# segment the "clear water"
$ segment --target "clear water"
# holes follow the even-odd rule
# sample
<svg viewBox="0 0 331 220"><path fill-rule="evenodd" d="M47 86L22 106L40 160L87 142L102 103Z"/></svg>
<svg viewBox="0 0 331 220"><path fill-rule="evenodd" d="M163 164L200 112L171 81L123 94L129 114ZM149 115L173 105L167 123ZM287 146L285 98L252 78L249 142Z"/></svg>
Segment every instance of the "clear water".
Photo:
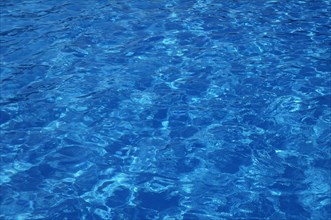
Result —
<svg viewBox="0 0 331 220"><path fill-rule="evenodd" d="M323 220L330 219L331 211L330 199L331 91L330 43L331 39L330 1L326 0L265 0L222 1L218 0L127 1L105 0L70 1L66 0L7 0L1 2L1 191L0 219L56 219L173 220L272 219Z"/></svg>

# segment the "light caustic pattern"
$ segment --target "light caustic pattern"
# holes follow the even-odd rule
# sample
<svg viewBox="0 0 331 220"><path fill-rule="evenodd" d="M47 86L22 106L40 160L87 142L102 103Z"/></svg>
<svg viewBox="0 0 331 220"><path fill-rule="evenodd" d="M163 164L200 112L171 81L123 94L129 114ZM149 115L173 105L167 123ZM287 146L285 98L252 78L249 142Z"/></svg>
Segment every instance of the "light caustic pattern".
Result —
<svg viewBox="0 0 331 220"><path fill-rule="evenodd" d="M1 40L1 118L0 219L47 219L182 220L259 219L327 219L331 216L330 193L331 98L330 55L330 1L261 1L247 0L239 1L193 0L125 1L9 0L0 2L1 18L0 32Z"/></svg>

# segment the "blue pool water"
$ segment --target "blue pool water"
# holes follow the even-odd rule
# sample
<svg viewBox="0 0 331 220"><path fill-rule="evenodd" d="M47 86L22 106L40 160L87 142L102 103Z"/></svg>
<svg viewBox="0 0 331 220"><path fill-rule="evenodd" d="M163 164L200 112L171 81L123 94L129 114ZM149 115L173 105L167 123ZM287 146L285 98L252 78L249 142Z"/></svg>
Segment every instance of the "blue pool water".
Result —
<svg viewBox="0 0 331 220"><path fill-rule="evenodd" d="M331 219L330 180L331 146L331 18L331 2L327 0L223 0L148 0L144 1L94 0L79 1L59 0L40 1L34 0L1 0L1 120L0 219L11 220L53 219L66 220L94 219L133 220L220 220L224 219L321 220Z"/></svg>

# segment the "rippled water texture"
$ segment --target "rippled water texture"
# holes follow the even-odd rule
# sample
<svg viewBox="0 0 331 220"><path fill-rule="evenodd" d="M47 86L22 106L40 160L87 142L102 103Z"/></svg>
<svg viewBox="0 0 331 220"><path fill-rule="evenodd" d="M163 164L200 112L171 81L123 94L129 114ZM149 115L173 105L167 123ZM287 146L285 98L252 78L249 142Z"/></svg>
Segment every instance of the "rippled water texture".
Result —
<svg viewBox="0 0 331 220"><path fill-rule="evenodd" d="M102 0L71 1L66 0L2 0L1 5L1 120L0 219L8 220L57 219L61 220L100 219L125 220L220 220L224 219L321 220L329 219L331 214L330 196L331 94L330 59L331 13L329 0L243 0L239 1L231 0L134 0L130 1Z"/></svg>

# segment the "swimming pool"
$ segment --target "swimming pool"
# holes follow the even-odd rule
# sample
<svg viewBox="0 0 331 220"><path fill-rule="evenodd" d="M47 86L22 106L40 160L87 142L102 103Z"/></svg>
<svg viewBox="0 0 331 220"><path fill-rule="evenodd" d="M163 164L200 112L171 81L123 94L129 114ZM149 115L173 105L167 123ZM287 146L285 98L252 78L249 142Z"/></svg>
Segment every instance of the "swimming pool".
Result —
<svg viewBox="0 0 331 220"><path fill-rule="evenodd" d="M331 103L330 51L331 3L327 0L308 1L260 0L168 0L144 1L90 0L82 1L54 0L47 1L27 0L1 1L1 167L0 171L1 193L0 219L62 219L169 220L270 219L330 219Z"/></svg>

